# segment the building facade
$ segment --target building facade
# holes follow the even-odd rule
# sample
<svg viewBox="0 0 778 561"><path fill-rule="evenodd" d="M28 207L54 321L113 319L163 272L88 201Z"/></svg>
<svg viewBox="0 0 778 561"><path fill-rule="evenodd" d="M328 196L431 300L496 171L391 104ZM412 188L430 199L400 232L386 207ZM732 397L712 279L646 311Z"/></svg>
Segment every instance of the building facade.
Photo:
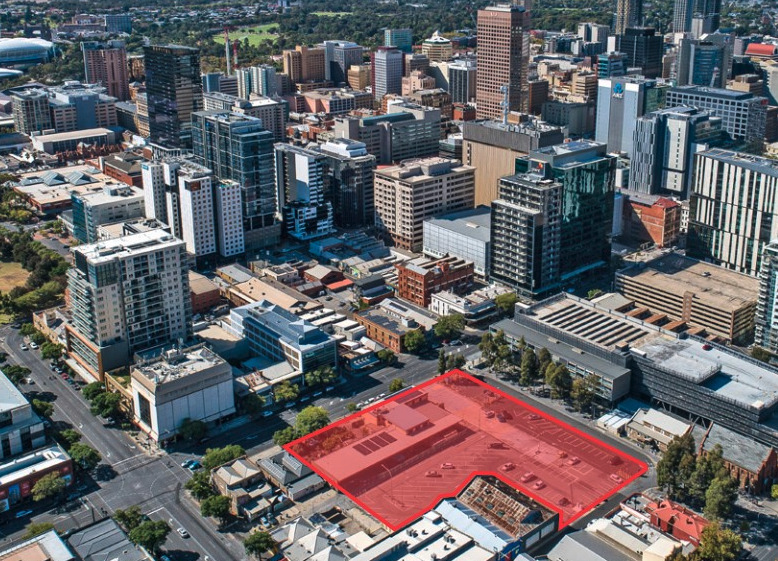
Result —
<svg viewBox="0 0 778 561"><path fill-rule="evenodd" d="M528 94L529 46L530 14L524 7L516 4L501 4L479 10L477 27L478 41L478 65L479 69L476 89L477 115L479 119L500 119L509 111L527 112ZM506 95L502 90L507 85L507 107L503 107L503 102Z"/></svg>
<svg viewBox="0 0 778 561"><path fill-rule="evenodd" d="M149 126L151 140L162 145L177 148L191 147L191 118L193 113L202 110L202 87L199 49L175 45L144 46L144 53Z"/></svg>
<svg viewBox="0 0 778 561"><path fill-rule="evenodd" d="M189 266L185 243L161 229L79 246L74 250L75 266L68 271L68 285L72 322L67 328L67 352L93 379L102 380L105 372L128 364L131 353L171 342L181 338L187 340L191 335L191 308L187 273Z"/></svg>
<svg viewBox="0 0 778 561"><path fill-rule="evenodd" d="M421 251L423 244L423 220L445 213L473 208L474 190L474 169L457 161L441 158L429 158L404 162L400 165L376 170L374 176L375 226L382 235L392 241L395 246L411 251Z"/></svg>
<svg viewBox="0 0 778 561"><path fill-rule="evenodd" d="M128 65L125 45L123 41L109 41L104 43L96 42L81 42L84 61L86 82L90 84L99 84L106 88L108 95L113 97L120 101L130 100L129 88Z"/></svg>
<svg viewBox="0 0 778 561"><path fill-rule="evenodd" d="M401 298L422 307L428 307L431 303L432 295L442 291L450 291L460 295L472 286L474 277L473 263L454 257L447 257L431 260L423 258L394 265L397 272L397 294Z"/></svg>
<svg viewBox="0 0 778 561"><path fill-rule="evenodd" d="M374 98L379 102L386 94L400 94L402 90L402 83L404 59L402 51L397 48L391 47L380 47L371 55L372 61L372 89Z"/></svg>
<svg viewBox="0 0 778 561"><path fill-rule="evenodd" d="M778 194L778 165L772 160L721 149L713 149L697 154L694 181L690 196L690 213L687 246L689 256L716 264L732 270L754 276L759 275L761 268L761 256L767 244L778 237L778 212L774 203Z"/></svg>
<svg viewBox="0 0 778 561"><path fill-rule="evenodd" d="M323 144L320 149L325 158L324 162L325 188L333 207L333 215L334 223L337 227L351 229L373 226L374 218L373 172L376 167L376 157L368 153L364 143L347 139L337 138Z"/></svg>

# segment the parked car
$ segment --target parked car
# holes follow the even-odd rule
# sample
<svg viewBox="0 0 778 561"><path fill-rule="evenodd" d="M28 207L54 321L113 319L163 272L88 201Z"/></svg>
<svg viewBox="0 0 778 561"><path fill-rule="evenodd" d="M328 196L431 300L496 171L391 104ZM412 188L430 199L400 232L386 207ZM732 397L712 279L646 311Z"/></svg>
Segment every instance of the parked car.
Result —
<svg viewBox="0 0 778 561"><path fill-rule="evenodd" d="M512 462L508 462L504 464L499 468L503 471L510 471L514 469L515 469L516 465Z"/></svg>
<svg viewBox="0 0 778 561"><path fill-rule="evenodd" d="M184 468L189 468L194 461L192 458L181 463L181 467Z"/></svg>
<svg viewBox="0 0 778 561"><path fill-rule="evenodd" d="M441 464L440 468L446 470L455 469L454 463L446 462Z"/></svg>
<svg viewBox="0 0 778 561"><path fill-rule="evenodd" d="M186 529L182 528L184 527L180 527L177 529L177 533L183 538L189 538L190 536Z"/></svg>
<svg viewBox="0 0 778 561"><path fill-rule="evenodd" d="M542 480L537 480L532 485L534 489L539 490L543 489L546 485Z"/></svg>
<svg viewBox="0 0 778 561"><path fill-rule="evenodd" d="M574 466L580 463L580 458L576 457L570 457L572 458L568 459L566 463L571 466Z"/></svg>
<svg viewBox="0 0 778 561"><path fill-rule="evenodd" d="M614 473L609 475L610 479L616 483L619 484L623 482L623 479L618 475Z"/></svg>
<svg viewBox="0 0 778 561"><path fill-rule="evenodd" d="M37 344L35 342L31 342L29 346L33 349L37 349L39 348Z"/></svg>
<svg viewBox="0 0 778 561"><path fill-rule="evenodd" d="M27 344L26 346L23 342L20 346L20 349L23 351L27 351L28 349Z"/></svg>
<svg viewBox="0 0 778 561"><path fill-rule="evenodd" d="M425 477L442 477L440 473L435 470L429 470L425 472Z"/></svg>
<svg viewBox="0 0 778 561"><path fill-rule="evenodd" d="M526 472L521 476L520 481L524 483L526 483L532 480L536 477L533 472Z"/></svg>
<svg viewBox="0 0 778 561"><path fill-rule="evenodd" d="M271 411L263 411L262 413L262 417L269 417L273 415L273 412Z"/></svg>
<svg viewBox="0 0 778 561"><path fill-rule="evenodd" d="M487 410L484 414L486 418L494 418L495 416L495 412L490 410L488 412Z"/></svg>
<svg viewBox="0 0 778 561"><path fill-rule="evenodd" d="M202 464L198 461L197 460L193 460L188 467L189 470L194 472L202 468Z"/></svg>

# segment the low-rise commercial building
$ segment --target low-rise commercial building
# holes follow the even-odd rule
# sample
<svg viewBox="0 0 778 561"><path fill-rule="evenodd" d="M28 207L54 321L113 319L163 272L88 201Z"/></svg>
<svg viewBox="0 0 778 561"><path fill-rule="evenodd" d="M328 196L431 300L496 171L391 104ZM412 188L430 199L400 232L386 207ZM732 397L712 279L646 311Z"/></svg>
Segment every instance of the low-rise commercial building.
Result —
<svg viewBox="0 0 778 561"><path fill-rule="evenodd" d="M404 340L406 335L412 331L424 331L423 327L413 319L401 313L406 309L400 304L393 302L393 306L389 308L382 306L355 313L354 318L359 324L365 327L367 337L396 353L401 353L406 351ZM387 300L380 302L384 304Z"/></svg>
<svg viewBox="0 0 778 561"><path fill-rule="evenodd" d="M8 511L21 501L31 498L33 487L38 480L51 473L57 473L68 487L73 484L73 462L63 448L57 444L50 447L39 449L26 455L4 462L0 464L0 513Z"/></svg>
<svg viewBox="0 0 778 561"><path fill-rule="evenodd" d="M231 328L236 335L246 338L253 353L275 360L288 362L295 372L305 373L323 366L337 367L337 352L335 339L309 322L302 319L278 305L264 299L253 303L233 309L230 314Z"/></svg>
<svg viewBox="0 0 778 561"><path fill-rule="evenodd" d="M622 190L620 193L623 204L622 213L622 219L623 235L631 242L636 244L651 243L659 247L665 247L672 246L680 237L681 206L679 202L664 197L639 193L632 191Z"/></svg>
<svg viewBox="0 0 778 561"><path fill-rule="evenodd" d="M639 409L626 426L627 436L641 444L652 447L661 451L666 451L668 444L675 438L679 438L691 432L693 423L683 421L675 417L655 409Z"/></svg>
<svg viewBox="0 0 778 561"><path fill-rule="evenodd" d="M131 373L131 387L133 399L133 410L135 421L154 441L162 442L177 436L184 418L194 421L212 422L235 413L231 365L201 344L187 348L170 348L139 356L139 360Z"/></svg>
<svg viewBox="0 0 778 561"><path fill-rule="evenodd" d="M72 193L72 213L73 235L80 243L92 243L98 241L98 226L144 217L144 194L142 189L124 184L105 184L101 190L82 194Z"/></svg>
<svg viewBox="0 0 778 561"><path fill-rule="evenodd" d="M102 561L106 560L131 561L152 561L151 556L139 546L132 543L126 534L112 518L106 518L96 523L80 529L69 537L67 541L70 546L83 561Z"/></svg>
<svg viewBox="0 0 778 561"><path fill-rule="evenodd" d="M32 137L32 149L54 155L62 152L75 151L82 144L101 146L111 146L116 144L120 136L115 130L107 128L91 128L67 132L37 135Z"/></svg>
<svg viewBox="0 0 778 561"><path fill-rule="evenodd" d="M616 290L640 306L650 308L653 312L666 314L671 321L682 321L693 327L700 327L729 341L746 344L753 339L755 314L759 290L759 281L749 276L686 257L676 253L670 253L655 260L639 263L617 272L615 282Z"/></svg>
<svg viewBox="0 0 778 561"><path fill-rule="evenodd" d="M59 536L56 530L53 529L17 544L7 549L0 550L0 561L75 561L76 558Z"/></svg>
<svg viewBox="0 0 778 561"><path fill-rule="evenodd" d="M43 422L33 410L29 402L23 395L0 370L0 459L6 459L37 448L44 445L46 441Z"/></svg>

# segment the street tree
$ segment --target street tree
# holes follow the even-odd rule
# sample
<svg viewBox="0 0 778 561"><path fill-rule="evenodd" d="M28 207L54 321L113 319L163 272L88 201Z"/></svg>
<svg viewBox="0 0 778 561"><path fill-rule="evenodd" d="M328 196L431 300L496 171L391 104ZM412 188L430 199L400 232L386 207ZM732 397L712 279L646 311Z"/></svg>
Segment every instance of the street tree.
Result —
<svg viewBox="0 0 778 561"><path fill-rule="evenodd" d="M178 432L185 440L192 441L198 441L206 436L207 432L207 425L203 421L197 420L193 420L187 417L183 419L179 427Z"/></svg>
<svg viewBox="0 0 778 561"><path fill-rule="evenodd" d="M52 403L45 401L36 398L32 400L31 405L33 409L39 416L50 418L54 411L54 407Z"/></svg>
<svg viewBox="0 0 778 561"><path fill-rule="evenodd" d="M596 396L596 390L599 384L597 376L592 374L585 377L577 378L572 382L571 389L571 396L579 411L584 411L592 405Z"/></svg>
<svg viewBox="0 0 778 561"><path fill-rule="evenodd" d="M778 483L772 485L771 490L771 498L774 499L778 500Z"/></svg>
<svg viewBox="0 0 778 561"><path fill-rule="evenodd" d="M329 366L323 366L305 374L305 381L308 386L317 386L330 384L337 379L337 375L333 368Z"/></svg>
<svg viewBox="0 0 778 561"><path fill-rule="evenodd" d="M447 369L447 359L445 351L441 348L439 351L438 356L437 370L438 374L443 374Z"/></svg>
<svg viewBox="0 0 778 561"><path fill-rule="evenodd" d="M206 470L200 470L195 472L191 478L184 484L184 488L189 491L195 499L202 501L216 494L210 482L210 472Z"/></svg>
<svg viewBox="0 0 778 561"><path fill-rule="evenodd" d="M657 484L664 489L674 498L678 496L679 491L684 485L694 469L695 457L695 447L694 438L690 433L682 436L676 436L669 442L666 450L657 464ZM691 470L688 475L681 472L682 461L686 471Z"/></svg>
<svg viewBox="0 0 778 561"><path fill-rule="evenodd" d="M62 357L63 349L62 345L55 343L49 342L45 342L40 346L41 353L41 357L46 360L56 360Z"/></svg>
<svg viewBox="0 0 778 561"><path fill-rule="evenodd" d="M298 437L302 437L328 425L330 422L327 411L324 408L316 406L308 406L298 413L295 422L295 427Z"/></svg>
<svg viewBox="0 0 778 561"><path fill-rule="evenodd" d="M83 443L79 442L72 445L68 450L69 455L78 466L87 471L94 469L100 462L102 458L99 452L90 446Z"/></svg>
<svg viewBox="0 0 778 561"><path fill-rule="evenodd" d="M139 506L137 505L133 505L125 509L118 509L114 512L113 519L127 532L131 531L139 525L143 520L143 515Z"/></svg>
<svg viewBox="0 0 778 561"><path fill-rule="evenodd" d="M705 494L705 506L704 510L705 516L711 519L728 519L734 508L735 502L737 498L738 486L736 481L723 469L712 481Z"/></svg>
<svg viewBox="0 0 778 561"><path fill-rule="evenodd" d="M346 410L350 413L352 413L356 412L358 408L357 404L353 402L349 402L346 406Z"/></svg>
<svg viewBox="0 0 778 561"><path fill-rule="evenodd" d="M165 540L171 529L165 521L156 521L148 520L141 523L128 533L128 537L134 543L143 547L154 554L158 552L159 547Z"/></svg>
<svg viewBox="0 0 778 561"><path fill-rule="evenodd" d="M204 517L213 517L219 520L220 525L223 525L228 520L230 513L230 499L223 495L214 495L201 500L201 515Z"/></svg>
<svg viewBox="0 0 778 561"><path fill-rule="evenodd" d="M105 392L105 387L103 383L99 382L92 382L83 387L81 392L85 399L92 401L96 396Z"/></svg>
<svg viewBox="0 0 778 561"><path fill-rule="evenodd" d="M533 349L532 348L528 348L522 353L520 375L520 384L524 386L528 386L534 383L534 382L538 377L538 365L537 358Z"/></svg>
<svg viewBox="0 0 778 561"><path fill-rule="evenodd" d="M279 446L283 446L294 440L298 437L295 427L291 426L288 426L284 428L277 430L273 435L273 442Z"/></svg>
<svg viewBox="0 0 778 561"><path fill-rule="evenodd" d="M54 529L54 524L50 522L30 522L25 528L26 531L22 539L30 539Z"/></svg>
<svg viewBox="0 0 778 561"><path fill-rule="evenodd" d="M391 380L388 387L389 391L393 393L399 391L405 387L405 381L401 378L396 378Z"/></svg>
<svg viewBox="0 0 778 561"><path fill-rule="evenodd" d="M447 361L447 367L449 370L457 368L461 368L465 365L467 361L464 355L460 353L456 353L448 356Z"/></svg>
<svg viewBox="0 0 778 561"><path fill-rule="evenodd" d="M256 415L263 411L266 402L263 396L255 393L249 393L241 399L240 403L243 410L250 415Z"/></svg>
<svg viewBox="0 0 778 561"><path fill-rule="evenodd" d="M16 365L9 365L3 367L3 372L10 380L14 385L18 385L31 373L30 369L22 366Z"/></svg>
<svg viewBox="0 0 778 561"><path fill-rule="evenodd" d="M244 547L246 554L261 560L263 554L267 552L275 553L278 545L268 532L261 531L257 531L250 534L244 541Z"/></svg>
<svg viewBox="0 0 778 561"><path fill-rule="evenodd" d="M376 354L377 358L387 365L393 365L397 360L397 356L389 349L380 349Z"/></svg>
<svg viewBox="0 0 778 561"><path fill-rule="evenodd" d="M57 471L42 476L33 486L32 491L33 500L40 501L60 495L66 489L66 483Z"/></svg>
<svg viewBox="0 0 778 561"><path fill-rule="evenodd" d="M540 375L544 375L546 370L547 366L552 363L552 357L550 351L546 347L542 347L537 354L537 359L539 370L538 370Z"/></svg>
<svg viewBox="0 0 778 561"><path fill-rule="evenodd" d="M59 433L60 439L64 445L66 449L70 448L72 445L80 441L82 437L80 433L73 429L65 429Z"/></svg>
<svg viewBox="0 0 778 561"><path fill-rule="evenodd" d="M105 418L115 418L120 413L121 394L112 392L104 392L95 396L91 401L90 411L93 415Z"/></svg>
<svg viewBox="0 0 778 561"><path fill-rule="evenodd" d="M435 334L435 335L443 339L453 339L459 336L464 328L465 324L464 316L460 314L455 313L439 317L433 329Z"/></svg>
<svg viewBox="0 0 778 561"><path fill-rule="evenodd" d="M696 505L701 505L707 502L707 492L713 481L724 468L723 453L722 447L718 444L709 451L700 455L696 460L694 470L688 480L686 486L688 498L692 500Z"/></svg>
<svg viewBox="0 0 778 561"><path fill-rule="evenodd" d="M740 555L742 546L742 541L739 535L730 529L722 528L719 523L714 522L703 529L699 548L692 554L692 558L696 561L734 561Z"/></svg>
<svg viewBox="0 0 778 561"><path fill-rule="evenodd" d="M407 351L412 354L417 354L423 351L426 346L426 339L423 332L417 329L408 332L403 337L403 343Z"/></svg>
<svg viewBox="0 0 778 561"><path fill-rule="evenodd" d="M497 356L497 348L495 344L494 337L491 332L487 332L482 335L481 341L478 346L483 360L490 368L493 367Z"/></svg>
<svg viewBox="0 0 778 561"><path fill-rule="evenodd" d="M280 402L295 401L299 396L299 386L296 384L292 384L287 380L275 386L274 390L274 394L276 401Z"/></svg>
<svg viewBox="0 0 778 561"><path fill-rule="evenodd" d="M205 469L209 471L214 468L234 460L244 455L245 451L240 445L232 444L221 448L207 449L202 459L202 464Z"/></svg>

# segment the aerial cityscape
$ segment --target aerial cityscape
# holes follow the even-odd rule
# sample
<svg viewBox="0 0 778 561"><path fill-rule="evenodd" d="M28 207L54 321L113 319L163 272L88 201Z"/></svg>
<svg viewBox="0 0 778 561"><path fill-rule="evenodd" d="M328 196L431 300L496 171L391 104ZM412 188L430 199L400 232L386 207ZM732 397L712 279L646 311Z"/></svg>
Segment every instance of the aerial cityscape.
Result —
<svg viewBox="0 0 778 561"><path fill-rule="evenodd" d="M5 0L0 3L0 561L778 561L778 2L708 0L273 0L267 3L191 0Z"/></svg>

